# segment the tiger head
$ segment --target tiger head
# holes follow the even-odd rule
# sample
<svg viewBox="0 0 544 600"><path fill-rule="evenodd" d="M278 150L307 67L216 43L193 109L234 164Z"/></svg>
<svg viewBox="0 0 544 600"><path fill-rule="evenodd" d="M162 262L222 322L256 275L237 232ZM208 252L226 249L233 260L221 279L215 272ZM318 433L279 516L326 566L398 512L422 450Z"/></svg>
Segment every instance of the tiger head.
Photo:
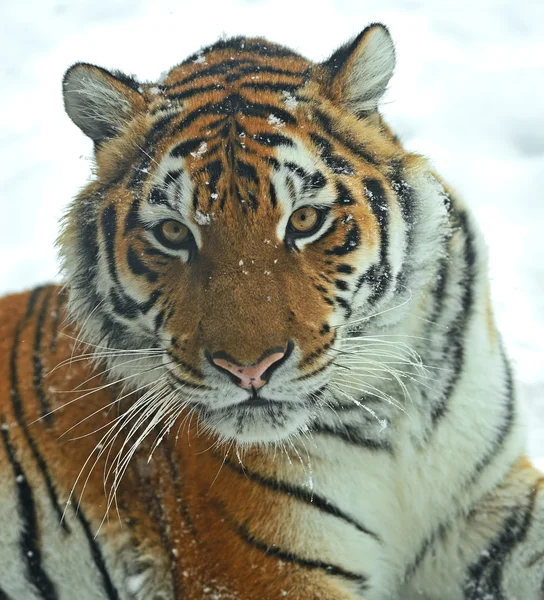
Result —
<svg viewBox="0 0 544 600"><path fill-rule="evenodd" d="M63 83L67 115L95 142L96 176L70 206L59 243L70 292L70 309L85 338L99 347L122 380L140 390L157 422L173 422L185 411L197 413L202 423L222 438L247 443L279 441L309 428L328 406L357 394L343 388L342 344L355 329L383 326L388 307L401 305L425 286L425 258L438 243L437 224L444 215L444 201L423 160L404 151L376 110L393 72L396 55L387 28L374 23L321 64L313 64L292 51L261 39L235 38L222 40L188 58L154 83L142 83L122 74L79 62L68 70Z"/></svg>

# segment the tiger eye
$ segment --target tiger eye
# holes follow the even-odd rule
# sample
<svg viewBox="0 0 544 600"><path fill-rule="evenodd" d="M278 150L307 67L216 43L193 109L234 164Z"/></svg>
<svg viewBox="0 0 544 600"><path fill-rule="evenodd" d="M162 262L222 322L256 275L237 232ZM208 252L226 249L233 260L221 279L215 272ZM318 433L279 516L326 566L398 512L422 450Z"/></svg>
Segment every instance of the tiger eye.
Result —
<svg viewBox="0 0 544 600"><path fill-rule="evenodd" d="M312 207L304 207L297 210L291 215L290 222L293 229L298 232L306 232L311 230L315 226L319 219L319 214L318 210Z"/></svg>
<svg viewBox="0 0 544 600"><path fill-rule="evenodd" d="M187 226L180 222L175 220L166 220L161 225L161 231L165 239L173 244L178 244L182 242L189 236L190 232Z"/></svg>

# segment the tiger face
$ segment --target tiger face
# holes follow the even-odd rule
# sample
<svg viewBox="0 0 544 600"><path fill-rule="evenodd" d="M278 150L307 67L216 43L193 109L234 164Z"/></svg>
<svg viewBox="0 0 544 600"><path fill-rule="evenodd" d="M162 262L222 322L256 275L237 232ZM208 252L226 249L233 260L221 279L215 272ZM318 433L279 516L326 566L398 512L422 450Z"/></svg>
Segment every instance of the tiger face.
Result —
<svg viewBox="0 0 544 600"><path fill-rule="evenodd" d="M331 403L346 401L331 390L331 381L338 377L342 344L354 327L405 296L409 277L415 273L413 235L418 208L413 184L408 183L421 169L417 158L405 153L380 118L376 107L395 66L391 37L382 25L372 25L321 64L313 64L287 49L260 39L235 38L217 42L172 69L159 83L140 84L130 77L80 63L68 70L64 82L65 107L70 117L95 142L96 178L71 205L60 244L71 295L71 311L89 341L106 349L114 373L148 395L156 418L172 425L181 414L197 414L202 424L223 438L245 443L279 441L309 429ZM438 216L443 202L434 200Z"/></svg>

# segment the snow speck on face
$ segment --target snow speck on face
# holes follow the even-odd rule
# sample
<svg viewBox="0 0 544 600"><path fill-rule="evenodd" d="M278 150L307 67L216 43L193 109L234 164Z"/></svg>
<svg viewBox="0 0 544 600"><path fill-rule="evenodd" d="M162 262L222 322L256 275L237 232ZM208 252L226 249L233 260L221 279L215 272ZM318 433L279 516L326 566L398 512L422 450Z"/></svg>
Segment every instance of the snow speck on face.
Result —
<svg viewBox="0 0 544 600"><path fill-rule="evenodd" d="M285 123L280 118L273 114L270 114L267 120L268 123L272 125L276 128L279 129L285 126Z"/></svg>
<svg viewBox="0 0 544 600"><path fill-rule="evenodd" d="M205 55L203 53L199 53L196 59L193 60L193 63L200 64L207 64Z"/></svg>
<svg viewBox="0 0 544 600"><path fill-rule="evenodd" d="M155 95L160 94L160 90L161 91L158 87L154 86L148 89L150 93Z"/></svg>
<svg viewBox="0 0 544 600"><path fill-rule="evenodd" d="M131 576L126 579L126 589L130 595L135 595L140 591L143 586L148 575L146 572Z"/></svg>
<svg viewBox="0 0 544 600"><path fill-rule="evenodd" d="M281 93L283 94L285 105L290 108L292 108L296 107L298 103L296 99L293 95L293 94L286 90Z"/></svg>
<svg viewBox="0 0 544 600"><path fill-rule="evenodd" d="M202 226L209 225L211 221L211 217L209 213L203 213L199 210L196 210L195 215L195 219L198 224Z"/></svg>
<svg viewBox="0 0 544 600"><path fill-rule="evenodd" d="M208 148L207 143L203 140L196 151L190 153L192 157L196 159L200 159L204 155Z"/></svg>

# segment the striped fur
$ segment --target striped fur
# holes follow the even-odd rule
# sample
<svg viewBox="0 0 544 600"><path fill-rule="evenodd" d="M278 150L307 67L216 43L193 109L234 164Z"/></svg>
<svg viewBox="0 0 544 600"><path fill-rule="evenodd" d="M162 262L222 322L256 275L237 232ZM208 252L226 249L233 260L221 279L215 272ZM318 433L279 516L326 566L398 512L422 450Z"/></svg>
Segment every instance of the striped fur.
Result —
<svg viewBox="0 0 544 600"><path fill-rule="evenodd" d="M45 286L0 302L0 423L0 511L3 539L0 549L0 598L19 600L155 599L444 600L538 599L544 597L544 480L524 456L524 431L511 370L491 313L484 242L469 212L421 157L405 151L376 110L394 68L393 44L385 27L373 24L320 65L262 39L224 39L175 66L159 83L145 83L89 65L74 65L64 79L65 105L70 118L96 143L96 174L69 208L59 242L66 278L66 288ZM268 371L264 388L242 389L236 375L217 367L214 356L246 367L274 354L283 357ZM179 246L166 242L160 225L168 219L183 223L190 233ZM293 227L291 215L302 207L316 208L316 224L303 235Z"/></svg>

